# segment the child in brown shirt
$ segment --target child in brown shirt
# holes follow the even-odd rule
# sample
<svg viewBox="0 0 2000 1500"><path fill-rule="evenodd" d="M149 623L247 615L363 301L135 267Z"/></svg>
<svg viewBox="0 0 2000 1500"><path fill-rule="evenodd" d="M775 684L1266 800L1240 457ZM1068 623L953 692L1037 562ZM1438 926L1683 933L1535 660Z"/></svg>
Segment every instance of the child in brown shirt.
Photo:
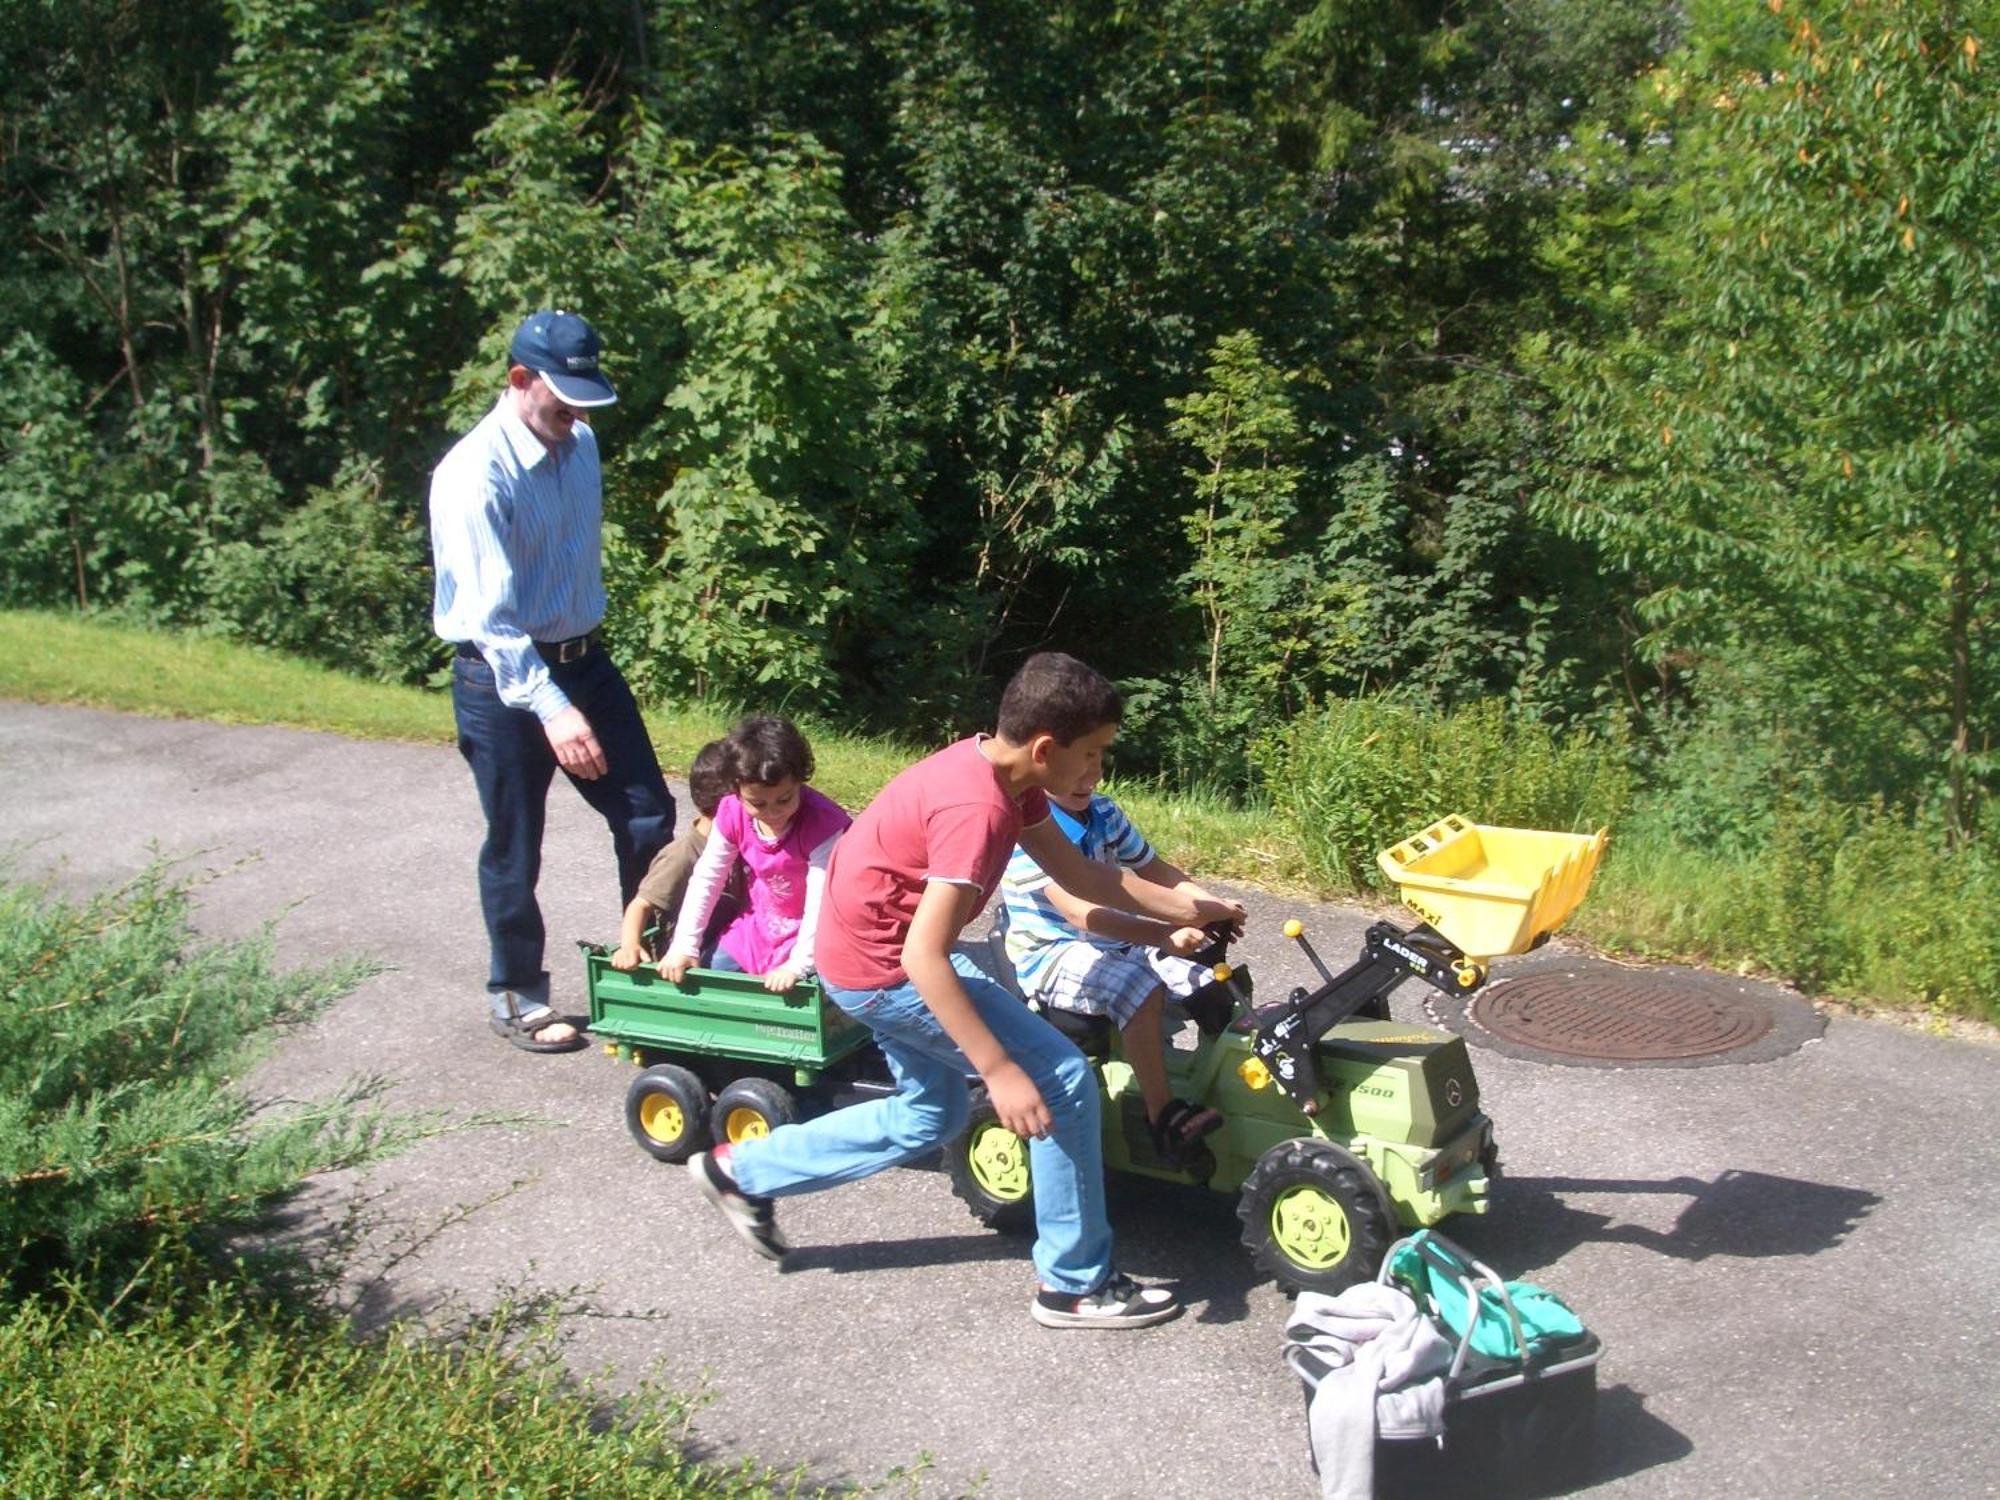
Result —
<svg viewBox="0 0 2000 1500"><path fill-rule="evenodd" d="M690 764L688 775L689 792L698 816L656 855L623 916L618 947L609 961L614 969L629 970L654 959L645 942L648 929L658 929L661 950L672 933L692 873L708 838L714 816L722 798L735 790L735 777L725 740L715 740L702 747ZM711 934L732 920L740 902L740 873L724 891L709 925Z"/></svg>

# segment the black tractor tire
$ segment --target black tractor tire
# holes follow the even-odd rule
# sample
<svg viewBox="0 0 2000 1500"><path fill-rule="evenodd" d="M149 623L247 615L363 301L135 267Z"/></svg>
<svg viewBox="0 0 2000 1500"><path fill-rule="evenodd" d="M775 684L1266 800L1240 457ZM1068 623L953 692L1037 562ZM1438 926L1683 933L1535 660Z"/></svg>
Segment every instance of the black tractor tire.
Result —
<svg viewBox="0 0 2000 1500"><path fill-rule="evenodd" d="M709 1143L707 1090L698 1077L685 1068L667 1062L646 1068L634 1078L626 1096L625 1117L628 1130L639 1146L660 1161L682 1163Z"/></svg>
<svg viewBox="0 0 2000 1500"><path fill-rule="evenodd" d="M1260 1158L1243 1184L1237 1212L1244 1223L1243 1239L1259 1267L1289 1289L1335 1293L1374 1276L1394 1236L1392 1221L1384 1206L1373 1173L1354 1155L1324 1140L1300 1136L1273 1147Z"/></svg>
<svg viewBox="0 0 2000 1500"><path fill-rule="evenodd" d="M708 1117L709 1130L717 1143L734 1143L768 1135L782 1125L793 1123L798 1119L797 1106L790 1092L779 1084L763 1078L744 1077L727 1084L717 1096Z"/></svg>
<svg viewBox="0 0 2000 1500"><path fill-rule="evenodd" d="M1033 1190L1028 1143L999 1123L995 1109L982 1098L975 1098L966 1130L944 1148L945 1163L953 1191L981 1223L1006 1233L1025 1233L1034 1226Z"/></svg>

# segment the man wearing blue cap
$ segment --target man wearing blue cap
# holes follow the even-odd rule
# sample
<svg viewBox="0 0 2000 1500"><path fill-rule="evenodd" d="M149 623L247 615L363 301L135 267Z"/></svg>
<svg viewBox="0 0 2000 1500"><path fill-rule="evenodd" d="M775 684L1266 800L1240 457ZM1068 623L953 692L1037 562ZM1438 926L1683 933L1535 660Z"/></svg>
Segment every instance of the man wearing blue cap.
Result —
<svg viewBox="0 0 2000 1500"><path fill-rule="evenodd" d="M624 904L629 904L652 858L673 833L674 807L629 687L598 640L605 604L601 552L601 471L596 439L583 412L615 403L617 394L599 367L600 340L584 318L560 310L535 312L518 327L510 346L506 389L493 409L449 451L432 476L430 511L435 566L434 629L457 647L452 687L459 748L472 769L488 828L477 871L490 948L488 991L492 1029L525 1051L555 1052L579 1049L585 1040L550 1007L544 924L536 896L548 789L559 766L611 829Z"/></svg>

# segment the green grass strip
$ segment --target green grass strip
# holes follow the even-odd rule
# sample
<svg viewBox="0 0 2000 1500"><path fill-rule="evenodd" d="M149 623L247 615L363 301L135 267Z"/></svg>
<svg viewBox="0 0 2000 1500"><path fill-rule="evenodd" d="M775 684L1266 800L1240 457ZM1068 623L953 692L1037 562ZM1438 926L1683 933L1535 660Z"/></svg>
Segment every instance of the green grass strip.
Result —
<svg viewBox="0 0 2000 1500"><path fill-rule="evenodd" d="M449 745L454 737L450 700L444 691L365 681L307 662L221 638L156 630L56 613L0 611L0 697L83 706L162 717L319 730L359 739ZM1211 800L1112 786L1135 820L1167 857L1204 877L1269 887L1304 888L1309 878L1294 842L1279 837L1268 815ZM933 748L845 732L809 719L801 722L816 754L815 785L853 812L861 809L894 774ZM644 716L666 774L680 778L699 747L727 731L737 712L726 705L696 704L650 707Z"/></svg>

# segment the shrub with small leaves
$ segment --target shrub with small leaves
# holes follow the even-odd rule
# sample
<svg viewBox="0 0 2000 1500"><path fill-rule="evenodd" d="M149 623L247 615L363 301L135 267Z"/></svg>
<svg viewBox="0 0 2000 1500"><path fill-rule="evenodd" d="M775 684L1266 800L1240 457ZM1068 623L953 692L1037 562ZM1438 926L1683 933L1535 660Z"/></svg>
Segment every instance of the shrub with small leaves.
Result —
<svg viewBox="0 0 2000 1500"><path fill-rule="evenodd" d="M236 1084L264 1036L309 1018L366 972L354 962L280 974L272 965L268 940L201 947L191 937L189 884L158 865L121 888L77 903L36 885L0 886L0 1298L19 1298L65 1279L115 1287L166 1251L199 1250L211 1234L251 1223L311 1174L379 1159L424 1127L370 1107L378 1086L368 1080L281 1113L264 1109Z"/></svg>

